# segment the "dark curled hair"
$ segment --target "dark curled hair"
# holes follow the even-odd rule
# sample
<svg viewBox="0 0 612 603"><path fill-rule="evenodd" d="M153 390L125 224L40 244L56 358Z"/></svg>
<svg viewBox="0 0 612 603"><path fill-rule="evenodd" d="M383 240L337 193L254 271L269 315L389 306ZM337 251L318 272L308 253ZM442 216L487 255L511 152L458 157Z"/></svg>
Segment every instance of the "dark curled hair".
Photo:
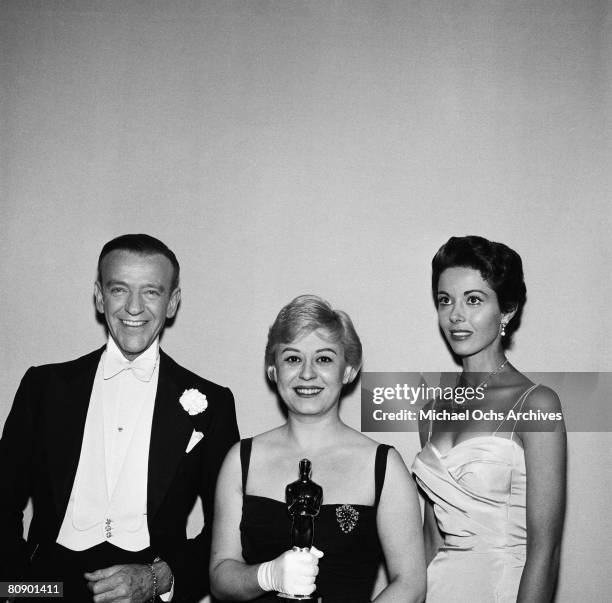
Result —
<svg viewBox="0 0 612 603"><path fill-rule="evenodd" d="M283 343L290 343L300 336L306 335L315 330L321 328L326 329L330 336L330 341L339 342L343 345L346 363L357 370L361 367L362 357L362 348L361 343L350 318L346 313L340 310L334 310L328 302L315 295L300 295L282 308L268 332L268 339L265 352L265 366L269 367L274 365L276 346Z"/></svg>
<svg viewBox="0 0 612 603"><path fill-rule="evenodd" d="M437 294L439 278L444 270L454 267L465 267L474 269L479 271L482 277L496 293L501 311L505 313L516 310L516 314L506 327L506 342L510 341L512 333L518 328L523 307L526 301L526 290L521 259L518 253L502 243L494 242L478 236L467 236L463 237L451 237L438 251L432 261L432 293L437 307Z"/></svg>
<svg viewBox="0 0 612 603"><path fill-rule="evenodd" d="M101 272L101 265L104 258L111 252L116 250L127 251L146 256L153 255L162 255L168 259L171 263L173 268L173 275L171 287L172 291L179 286L180 268L179 263L173 251L168 248L163 242L147 234L126 234L115 238L105 244L100 253L98 261L98 281L102 285Z"/></svg>

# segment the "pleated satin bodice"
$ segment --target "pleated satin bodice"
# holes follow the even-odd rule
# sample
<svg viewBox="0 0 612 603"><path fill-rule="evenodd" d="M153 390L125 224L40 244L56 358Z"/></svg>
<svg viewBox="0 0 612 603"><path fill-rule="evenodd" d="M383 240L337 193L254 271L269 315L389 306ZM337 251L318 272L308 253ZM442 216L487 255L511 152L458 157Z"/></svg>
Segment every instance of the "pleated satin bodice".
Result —
<svg viewBox="0 0 612 603"><path fill-rule="evenodd" d="M511 547L524 552L526 537L526 516L525 509L526 487L526 474L523 450L515 440L492 435L471 438L452 447L448 452L441 454L432 443L428 442L416 458L412 469L421 488L433 502L435 514L440 528L445 537L445 547L468 550L485 550Z"/></svg>
<svg viewBox="0 0 612 603"><path fill-rule="evenodd" d="M493 435L485 435L465 440L443 453L428 441L413 463L412 470L422 491L432 502L437 522L445 541L428 568L428 602L462 602L515 601L526 554L526 470L523 450L515 440Z"/></svg>

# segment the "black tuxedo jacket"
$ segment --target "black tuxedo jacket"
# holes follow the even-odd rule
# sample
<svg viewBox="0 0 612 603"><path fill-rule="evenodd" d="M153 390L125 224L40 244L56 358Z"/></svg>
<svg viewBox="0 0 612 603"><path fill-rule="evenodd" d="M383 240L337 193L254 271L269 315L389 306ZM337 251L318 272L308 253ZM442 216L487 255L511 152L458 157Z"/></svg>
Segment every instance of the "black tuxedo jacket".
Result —
<svg viewBox="0 0 612 603"><path fill-rule="evenodd" d="M208 570L215 483L222 462L227 451L239 438L232 394L229 390L206 380L181 367L161 350L159 376L152 425L148 466L147 517L152 551L170 565L175 579L174 602L197 601L208 592ZM30 368L23 378L6 422L0 444L0 577L23 578L39 544L55 542L64 517L77 469L91 391L103 348L73 361ZM190 416L178 402L182 392L193 387L207 396L208 408L198 415ZM203 502L206 527L195 539L186 539L186 521L199 494ZM23 510L29 497L33 499L33 516L27 541L23 537ZM194 428L205 435L187 455L186 449Z"/></svg>

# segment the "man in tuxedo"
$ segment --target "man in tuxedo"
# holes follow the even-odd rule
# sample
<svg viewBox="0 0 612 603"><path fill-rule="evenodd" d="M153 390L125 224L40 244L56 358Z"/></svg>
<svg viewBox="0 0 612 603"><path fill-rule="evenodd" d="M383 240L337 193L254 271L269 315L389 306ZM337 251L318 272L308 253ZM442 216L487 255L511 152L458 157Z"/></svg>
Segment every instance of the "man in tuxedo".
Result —
<svg viewBox="0 0 612 603"><path fill-rule="evenodd" d="M208 592L208 567L215 482L226 451L239 439L232 392L186 370L159 349L159 337L167 320L175 316L180 301L179 264L173 252L162 242L147 235L125 235L108 242L101 251L94 290L96 309L105 316L109 337L105 347L73 361L30 368L22 379L0 441L0 580L53 580L64 581L64 601L139 602L158 599L177 602L197 601ZM194 540L186 537L186 520L198 495L202 498L205 520L204 530ZM26 543L23 537L23 509L29 497L33 499L33 516Z"/></svg>

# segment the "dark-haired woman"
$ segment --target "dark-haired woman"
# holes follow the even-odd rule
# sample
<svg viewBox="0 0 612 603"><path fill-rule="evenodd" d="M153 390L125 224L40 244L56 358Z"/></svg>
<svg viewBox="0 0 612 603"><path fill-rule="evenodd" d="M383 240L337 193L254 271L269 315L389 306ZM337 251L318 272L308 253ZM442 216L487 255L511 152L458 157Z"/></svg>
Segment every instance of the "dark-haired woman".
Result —
<svg viewBox="0 0 612 603"><path fill-rule="evenodd" d="M478 388L480 395L461 405L454 401L435 400L430 407L446 420L455 411L469 411L469 418L449 423L433 421L422 425L421 434L422 451L417 455L412 470L426 499L424 528L427 562L427 602L550 602L556 584L565 502L566 440L559 399L553 390L533 383L507 361L505 352L510 334L516 327L526 296L521 257L507 246L478 237L452 237L437 253L432 262L432 286L440 328L454 354L461 359L463 370L457 386ZM538 410L556 419L539 419Z"/></svg>
<svg viewBox="0 0 612 603"><path fill-rule="evenodd" d="M274 590L304 596L316 590L325 603L357 603L370 601L379 566L384 560L390 584L374 599L379 603L423 601L425 586L425 567L417 490L399 454L388 446L380 445L341 422L338 410L342 387L354 380L361 366L361 344L349 316L316 296L302 295L283 308L270 329L266 351L266 371L287 408L286 424L240 443L227 454L217 485L211 561L211 588L218 599L278 601ZM314 545L323 551L290 551L291 522L284 499L286 485L297 478L298 462L307 457L312 463L312 479L323 488L323 503L315 522Z"/></svg>

